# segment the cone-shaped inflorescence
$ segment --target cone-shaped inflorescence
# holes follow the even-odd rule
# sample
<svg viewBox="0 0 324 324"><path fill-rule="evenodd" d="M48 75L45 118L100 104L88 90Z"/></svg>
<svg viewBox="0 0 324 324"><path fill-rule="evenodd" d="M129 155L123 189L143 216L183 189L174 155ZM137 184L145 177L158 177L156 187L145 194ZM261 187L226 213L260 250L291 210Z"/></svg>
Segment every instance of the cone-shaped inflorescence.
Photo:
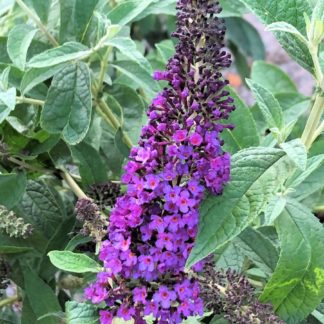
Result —
<svg viewBox="0 0 324 324"><path fill-rule="evenodd" d="M199 283L183 272L186 260L193 246L197 230L198 210L206 189L215 194L222 194L223 186L229 181L230 156L222 151L222 142L219 136L223 130L232 127L224 122L234 108L233 101L224 88L227 83L223 78L220 70L231 65L230 55L223 51L223 42L225 31L224 22L216 16L221 10L218 3L211 0L179 0L177 7L178 27L174 35L179 40L175 55L169 62L166 71L159 71L154 74L155 80L166 80L170 84L154 100L148 111L149 122L142 130L138 146L132 149L122 180L128 187L126 194L118 199L116 205L111 214L107 240L103 242L100 256L106 271L99 274L96 282L86 289L86 296L95 303L105 302L108 307L100 312L102 323L110 323L113 317L117 316L127 320L134 318L136 323L143 323L143 316L152 315L161 323L179 323L188 316L203 314L203 302L199 295ZM201 263L194 267L194 271L200 271Z"/></svg>

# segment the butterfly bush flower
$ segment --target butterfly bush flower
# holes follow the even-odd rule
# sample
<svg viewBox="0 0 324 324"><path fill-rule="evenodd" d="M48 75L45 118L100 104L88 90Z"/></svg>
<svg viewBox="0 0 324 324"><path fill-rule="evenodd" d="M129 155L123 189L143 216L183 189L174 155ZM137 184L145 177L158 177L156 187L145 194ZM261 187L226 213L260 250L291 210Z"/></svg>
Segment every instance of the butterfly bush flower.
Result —
<svg viewBox="0 0 324 324"><path fill-rule="evenodd" d="M203 303L198 282L183 271L188 256L193 246L196 234L199 214L198 210L206 190L218 195L222 193L224 185L229 181L230 169L230 156L222 151L222 141L220 137L223 130L233 128L225 122L234 108L232 99L224 88L227 84L219 70L230 66L230 56L222 49L225 30L223 21L217 17L221 10L218 3L211 0L178 0L177 29L173 36L179 40L174 57L170 59L166 71L158 71L154 73L154 79L168 81L169 85L154 100L148 111L148 124L143 127L138 146L132 149L121 181L129 187L123 196L118 198L115 207L111 213L107 239L103 244L99 255L106 272L98 274L98 280L86 289L86 296L95 303L105 302L108 308L100 313L102 323L110 323L112 318L116 316L128 321L131 317L138 323L142 323L144 315L152 315L161 323L179 323L186 317L203 314ZM193 266L193 271L201 271L203 263Z"/></svg>

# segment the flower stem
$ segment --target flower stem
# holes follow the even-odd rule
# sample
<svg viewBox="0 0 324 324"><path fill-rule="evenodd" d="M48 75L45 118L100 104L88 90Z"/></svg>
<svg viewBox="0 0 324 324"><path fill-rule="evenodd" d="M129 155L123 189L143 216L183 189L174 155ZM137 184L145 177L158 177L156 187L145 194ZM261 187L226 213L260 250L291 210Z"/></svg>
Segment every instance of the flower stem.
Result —
<svg viewBox="0 0 324 324"><path fill-rule="evenodd" d="M108 67L108 62L109 56L112 50L112 48L113 47L109 46L106 51L101 62L101 67L97 84L96 91L96 96L97 98L103 86L105 74Z"/></svg>
<svg viewBox="0 0 324 324"><path fill-rule="evenodd" d="M16 102L19 104L24 103L35 105L43 106L45 103L46 102L42 100L32 99L34 98L29 98L17 96L16 98Z"/></svg>
<svg viewBox="0 0 324 324"><path fill-rule="evenodd" d="M324 96L323 91L322 89L323 85L322 83L320 91L317 95L313 106L310 115L308 119L303 133L301 138L307 149L309 149L316 138L316 134L318 133L318 128L317 128L320 122L324 107Z"/></svg>
<svg viewBox="0 0 324 324"><path fill-rule="evenodd" d="M0 308L4 307L8 305L10 305L20 300L20 296L16 295L16 296L5 298L7 299L0 300Z"/></svg>
<svg viewBox="0 0 324 324"><path fill-rule="evenodd" d="M17 3L20 7L35 23L42 32L48 39L51 44L55 47L59 46L59 44L56 40L48 31L39 18L33 11L29 9L27 5L21 0L16 0Z"/></svg>
<svg viewBox="0 0 324 324"><path fill-rule="evenodd" d="M117 131L121 126L120 122L118 120L112 112L108 105L107 106L106 102L101 99L100 99L98 103L98 105L103 114L106 116L109 121L110 125L112 125L115 130ZM133 148L133 144L131 140L128 135L124 132L123 133L123 137L126 144L129 148Z"/></svg>
<svg viewBox="0 0 324 324"><path fill-rule="evenodd" d="M33 166L29 164L22 160L17 159L13 157L8 157L7 160L23 168L30 170L34 172L47 173L52 172L49 170L36 167Z"/></svg>
<svg viewBox="0 0 324 324"><path fill-rule="evenodd" d="M67 171L62 171L61 174L62 177L74 193L79 199L89 199L88 197L79 186Z"/></svg>

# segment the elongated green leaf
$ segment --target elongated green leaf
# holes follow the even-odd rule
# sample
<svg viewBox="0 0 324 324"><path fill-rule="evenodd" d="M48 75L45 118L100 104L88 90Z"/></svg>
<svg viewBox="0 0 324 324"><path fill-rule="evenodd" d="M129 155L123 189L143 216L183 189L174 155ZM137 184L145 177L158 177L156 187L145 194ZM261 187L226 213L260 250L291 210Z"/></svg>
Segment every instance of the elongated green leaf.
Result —
<svg viewBox="0 0 324 324"><path fill-rule="evenodd" d="M305 171L307 163L307 150L305 146L300 139L295 139L291 141L284 143L281 144L281 148L285 151L289 158L294 162L297 167L303 171Z"/></svg>
<svg viewBox="0 0 324 324"><path fill-rule="evenodd" d="M79 43L75 42L68 42L58 47L47 50L33 57L28 63L28 67L33 68L42 68L56 65L62 63L82 58L85 55L89 53L89 49L85 46Z"/></svg>
<svg viewBox="0 0 324 324"><path fill-rule="evenodd" d="M24 278L25 289L24 291L29 301L31 308L36 316L38 318L48 313L57 312L61 311L61 308L53 290L30 268L26 267L23 272ZM57 324L57 319L49 318L45 318L45 319L37 321L37 323L44 324Z"/></svg>
<svg viewBox="0 0 324 324"><path fill-rule="evenodd" d="M305 13L309 16L311 16L311 8L307 1L301 0L278 0L274 1L262 0L241 0L246 6L258 16L263 23L268 24L276 22L285 22L290 24L296 28L302 35L306 35L304 16L300 13ZM302 66L311 72L314 72L312 59L307 47L296 35L278 31L275 34L279 42L292 58L293 58Z"/></svg>
<svg viewBox="0 0 324 324"><path fill-rule="evenodd" d="M72 251L72 253L74 249L80 245L87 244L85 243L91 242L92 239L89 237L85 236L81 234L78 234L72 238L69 242L65 248L65 250Z"/></svg>
<svg viewBox="0 0 324 324"><path fill-rule="evenodd" d="M3 254L13 254L26 252L28 251L32 251L33 249L29 247L10 246L0 246L0 253Z"/></svg>
<svg viewBox="0 0 324 324"><path fill-rule="evenodd" d="M26 189L26 183L27 185L26 176L24 173L11 173L9 174L0 174L0 204L6 206L9 210L17 204L18 204L24 193Z"/></svg>
<svg viewBox="0 0 324 324"><path fill-rule="evenodd" d="M273 93L288 92L296 93L297 91L296 85L294 83L286 73L276 66L266 62L262 61L255 61L252 68L251 76L252 80L256 82L269 91Z"/></svg>
<svg viewBox="0 0 324 324"><path fill-rule="evenodd" d="M136 82L139 88L143 88L149 97L152 99L159 90L159 87L156 81L154 81L150 72L136 63L131 61L121 61L111 65L119 71L130 79Z"/></svg>
<svg viewBox="0 0 324 324"><path fill-rule="evenodd" d="M107 175L105 171L105 167L98 152L90 145L84 142L80 143L80 144L70 147L73 157L79 166L80 173L82 181L85 185L89 185L97 183L101 183L107 180Z"/></svg>
<svg viewBox="0 0 324 324"><path fill-rule="evenodd" d="M273 224L277 217L281 214L285 207L287 202L286 197L280 195L276 195L278 196L275 196L270 200L268 205L265 210L264 215L264 225L273 225Z"/></svg>
<svg viewBox="0 0 324 324"><path fill-rule="evenodd" d="M64 0L60 0L60 15L61 21L60 26L60 30L59 34L61 43L68 41L82 41L85 33L89 25L91 19L93 15L94 10L99 0L70 0L68 1Z"/></svg>
<svg viewBox="0 0 324 324"><path fill-rule="evenodd" d="M77 273L93 272L96 273L101 270L101 266L95 261L89 257L84 254L78 253L74 253L70 251L52 251L48 253L50 260L54 266L62 270Z"/></svg>
<svg viewBox="0 0 324 324"><path fill-rule="evenodd" d="M128 37L118 37L118 36L104 42L106 46L112 46L118 49L125 56L141 65L145 68L146 68L150 73L152 69L149 62L147 60L141 53L137 48L136 44L133 40Z"/></svg>
<svg viewBox="0 0 324 324"><path fill-rule="evenodd" d="M237 0L228 1L226 0L220 0L221 8L222 6L223 10L220 14L221 17L242 17L245 12L247 11L245 6L241 1Z"/></svg>
<svg viewBox="0 0 324 324"><path fill-rule="evenodd" d="M307 45L307 39L299 32L297 28L290 24L285 22L276 22L267 26L266 30L269 31L279 31L289 33L294 35Z"/></svg>
<svg viewBox="0 0 324 324"><path fill-rule="evenodd" d="M272 274L276 267L277 262L279 257L279 254L276 248L269 239L260 232L250 227L248 227L235 239L235 243L250 260L263 271L268 274Z"/></svg>
<svg viewBox="0 0 324 324"><path fill-rule="evenodd" d="M37 30L29 25L18 25L12 28L8 36L7 47L8 54L12 61L20 70L24 70L26 65L27 53L29 47L35 34L36 34Z"/></svg>
<svg viewBox="0 0 324 324"><path fill-rule="evenodd" d="M41 126L50 133L61 133L68 144L74 145L82 141L86 134L90 126L92 105L89 69L85 63L81 62L69 65L61 70L54 76L41 116Z"/></svg>
<svg viewBox="0 0 324 324"><path fill-rule="evenodd" d="M96 309L94 305L87 304L83 303L78 303L74 301L70 301L65 304L66 310L66 312L67 324L97 324L99 323L98 314L98 310Z"/></svg>
<svg viewBox="0 0 324 324"><path fill-rule="evenodd" d="M199 228L194 247L188 259L186 266L188 268L228 242L241 233L259 214L264 208L266 204L283 181L291 165L287 160L285 153L281 150L268 148L251 148L239 152L232 157L231 183L225 188L223 196L217 197L211 195L207 197L201 206Z"/></svg>
<svg viewBox="0 0 324 324"><path fill-rule="evenodd" d="M61 223L66 216L64 211L61 205L61 203L58 199L44 182L39 181L35 181L29 180L26 191L22 199L21 204L21 208L25 216L24 218L33 225L40 230L49 238L54 234L57 228Z"/></svg>
<svg viewBox="0 0 324 324"><path fill-rule="evenodd" d="M16 100L16 89L14 88L9 88L8 90L4 91L0 90L0 123L2 123L9 115L15 108Z"/></svg>
<svg viewBox="0 0 324 324"><path fill-rule="evenodd" d="M113 24L125 25L132 21L133 20L143 12L150 4L154 2L154 0L144 0L140 1L134 0L126 0L121 2L116 6L107 14L107 18L110 19Z"/></svg>
<svg viewBox="0 0 324 324"><path fill-rule="evenodd" d="M226 18L226 22L227 28L228 39L236 45L245 56L251 57L255 60L261 60L265 59L265 48L261 38L257 30L248 22L242 18L238 17L233 17L231 18Z"/></svg>
<svg viewBox="0 0 324 324"><path fill-rule="evenodd" d="M52 0L31 0L31 3L38 16L41 20L42 22L47 23L47 21L49 13L50 7L51 9Z"/></svg>
<svg viewBox="0 0 324 324"><path fill-rule="evenodd" d="M322 154L310 158L307 162L306 170L305 171L299 170L296 171L289 180L288 180L286 185L295 188L300 184L321 166L324 160L324 154Z"/></svg>
<svg viewBox="0 0 324 324"><path fill-rule="evenodd" d="M62 63L51 67L39 68L33 68L28 70L24 75L21 82L20 88L23 94L26 94L36 86L41 83L52 77L58 72L65 67L66 63Z"/></svg>
<svg viewBox="0 0 324 324"><path fill-rule="evenodd" d="M226 269L231 269L238 272L241 272L242 270L245 257L242 252L237 245L236 246L232 240L224 249L224 247L216 251L215 252L215 266L219 269L228 270Z"/></svg>
<svg viewBox="0 0 324 324"><path fill-rule="evenodd" d="M249 86L252 92L267 123L269 128L276 128L280 130L283 128L284 124L283 119L283 115L282 110L279 103L273 95L266 89L256 82L252 80L247 79L247 83Z"/></svg>
<svg viewBox="0 0 324 324"><path fill-rule="evenodd" d="M173 56L175 52L175 48L174 43L170 40L165 40L155 45L160 56L163 62L163 63L167 64L168 60Z"/></svg>
<svg viewBox="0 0 324 324"><path fill-rule="evenodd" d="M154 1L140 14L133 20L137 21L142 19L152 14L155 15L161 14L168 15L175 15L176 13L176 0L166 0L162 1Z"/></svg>
<svg viewBox="0 0 324 324"><path fill-rule="evenodd" d="M260 139L258 131L252 114L249 109L238 95L232 88L228 87L227 89L230 93L230 96L234 99L236 110L232 112L228 121L236 126L235 127L234 130L227 130L221 135L225 142L225 150L234 153L241 149L259 145Z"/></svg>
<svg viewBox="0 0 324 324"><path fill-rule="evenodd" d="M281 251L279 261L275 271L269 282L267 284L261 297L261 301L271 301L277 313L289 324L293 324L298 323L306 317L321 301L324 296L324 261L322 253L324 246L324 233L323 228L319 222L309 210L297 202L290 199L287 203L285 211L278 217L275 223L279 236L281 244Z"/></svg>
<svg viewBox="0 0 324 324"><path fill-rule="evenodd" d="M123 121L122 126L123 131L128 134L133 143L137 143L140 135L141 126L143 125L143 117L145 108L144 104L142 100L138 95L136 91L126 86L122 85L113 85L109 90L109 96L107 97L107 101L110 107L117 104L121 110L118 115L122 114Z"/></svg>

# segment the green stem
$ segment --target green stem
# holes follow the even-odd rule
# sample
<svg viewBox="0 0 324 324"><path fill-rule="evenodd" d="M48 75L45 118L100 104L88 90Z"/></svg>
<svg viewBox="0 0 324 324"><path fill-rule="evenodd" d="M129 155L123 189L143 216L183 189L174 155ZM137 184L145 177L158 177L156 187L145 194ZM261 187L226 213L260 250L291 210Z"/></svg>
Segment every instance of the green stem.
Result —
<svg viewBox="0 0 324 324"><path fill-rule="evenodd" d="M315 213L323 213L324 211L324 205L319 205L321 206L315 206L313 210Z"/></svg>
<svg viewBox="0 0 324 324"><path fill-rule="evenodd" d="M36 167L33 166L29 164L22 160L16 159L18 158L11 157L7 157L7 160L25 169L32 170L30 171L42 173L47 173L52 172L49 170Z"/></svg>
<svg viewBox="0 0 324 324"><path fill-rule="evenodd" d="M323 78L323 74L322 71L318 57L318 46L311 44L309 45L309 49L314 65L315 71L315 75L317 83L318 83L319 85Z"/></svg>
<svg viewBox="0 0 324 324"><path fill-rule="evenodd" d="M16 296L5 298L7 299L0 300L0 308L4 307L8 305L10 305L14 303L19 300L20 300L20 298L17 294Z"/></svg>
<svg viewBox="0 0 324 324"><path fill-rule="evenodd" d="M39 100L36 99L23 97L17 96L16 99L17 104L25 103L34 105L38 105L43 106L45 103L45 101Z"/></svg>
<svg viewBox="0 0 324 324"><path fill-rule="evenodd" d="M89 198L83 191L71 176L68 172L62 171L61 174L62 177L74 193L79 199L89 199Z"/></svg>
<svg viewBox="0 0 324 324"><path fill-rule="evenodd" d="M21 0L16 0L17 3L21 8L35 23L42 32L48 39L51 44L55 47L59 46L59 44L55 39L48 31L39 18L33 11L29 9L27 5Z"/></svg>
<svg viewBox="0 0 324 324"><path fill-rule="evenodd" d="M307 149L311 149L310 148L314 140L315 136L317 132L317 128L320 122L324 106L324 97L321 89L321 91L317 94L312 110L308 119L303 133L301 138Z"/></svg>
<svg viewBox="0 0 324 324"><path fill-rule="evenodd" d="M108 67L108 62L109 56L113 47L109 46L106 51L101 62L101 67L97 84L96 92L96 96L97 98L102 88L103 87L105 74Z"/></svg>
<svg viewBox="0 0 324 324"><path fill-rule="evenodd" d="M107 105L105 101L101 100L99 100L98 104L100 108L101 112L102 111L109 121L109 124L113 126L113 128L117 131L121 126L120 122L118 120L112 112L108 105ZM124 132L123 133L123 137L126 144L129 148L133 148L133 144L131 140L128 135Z"/></svg>

